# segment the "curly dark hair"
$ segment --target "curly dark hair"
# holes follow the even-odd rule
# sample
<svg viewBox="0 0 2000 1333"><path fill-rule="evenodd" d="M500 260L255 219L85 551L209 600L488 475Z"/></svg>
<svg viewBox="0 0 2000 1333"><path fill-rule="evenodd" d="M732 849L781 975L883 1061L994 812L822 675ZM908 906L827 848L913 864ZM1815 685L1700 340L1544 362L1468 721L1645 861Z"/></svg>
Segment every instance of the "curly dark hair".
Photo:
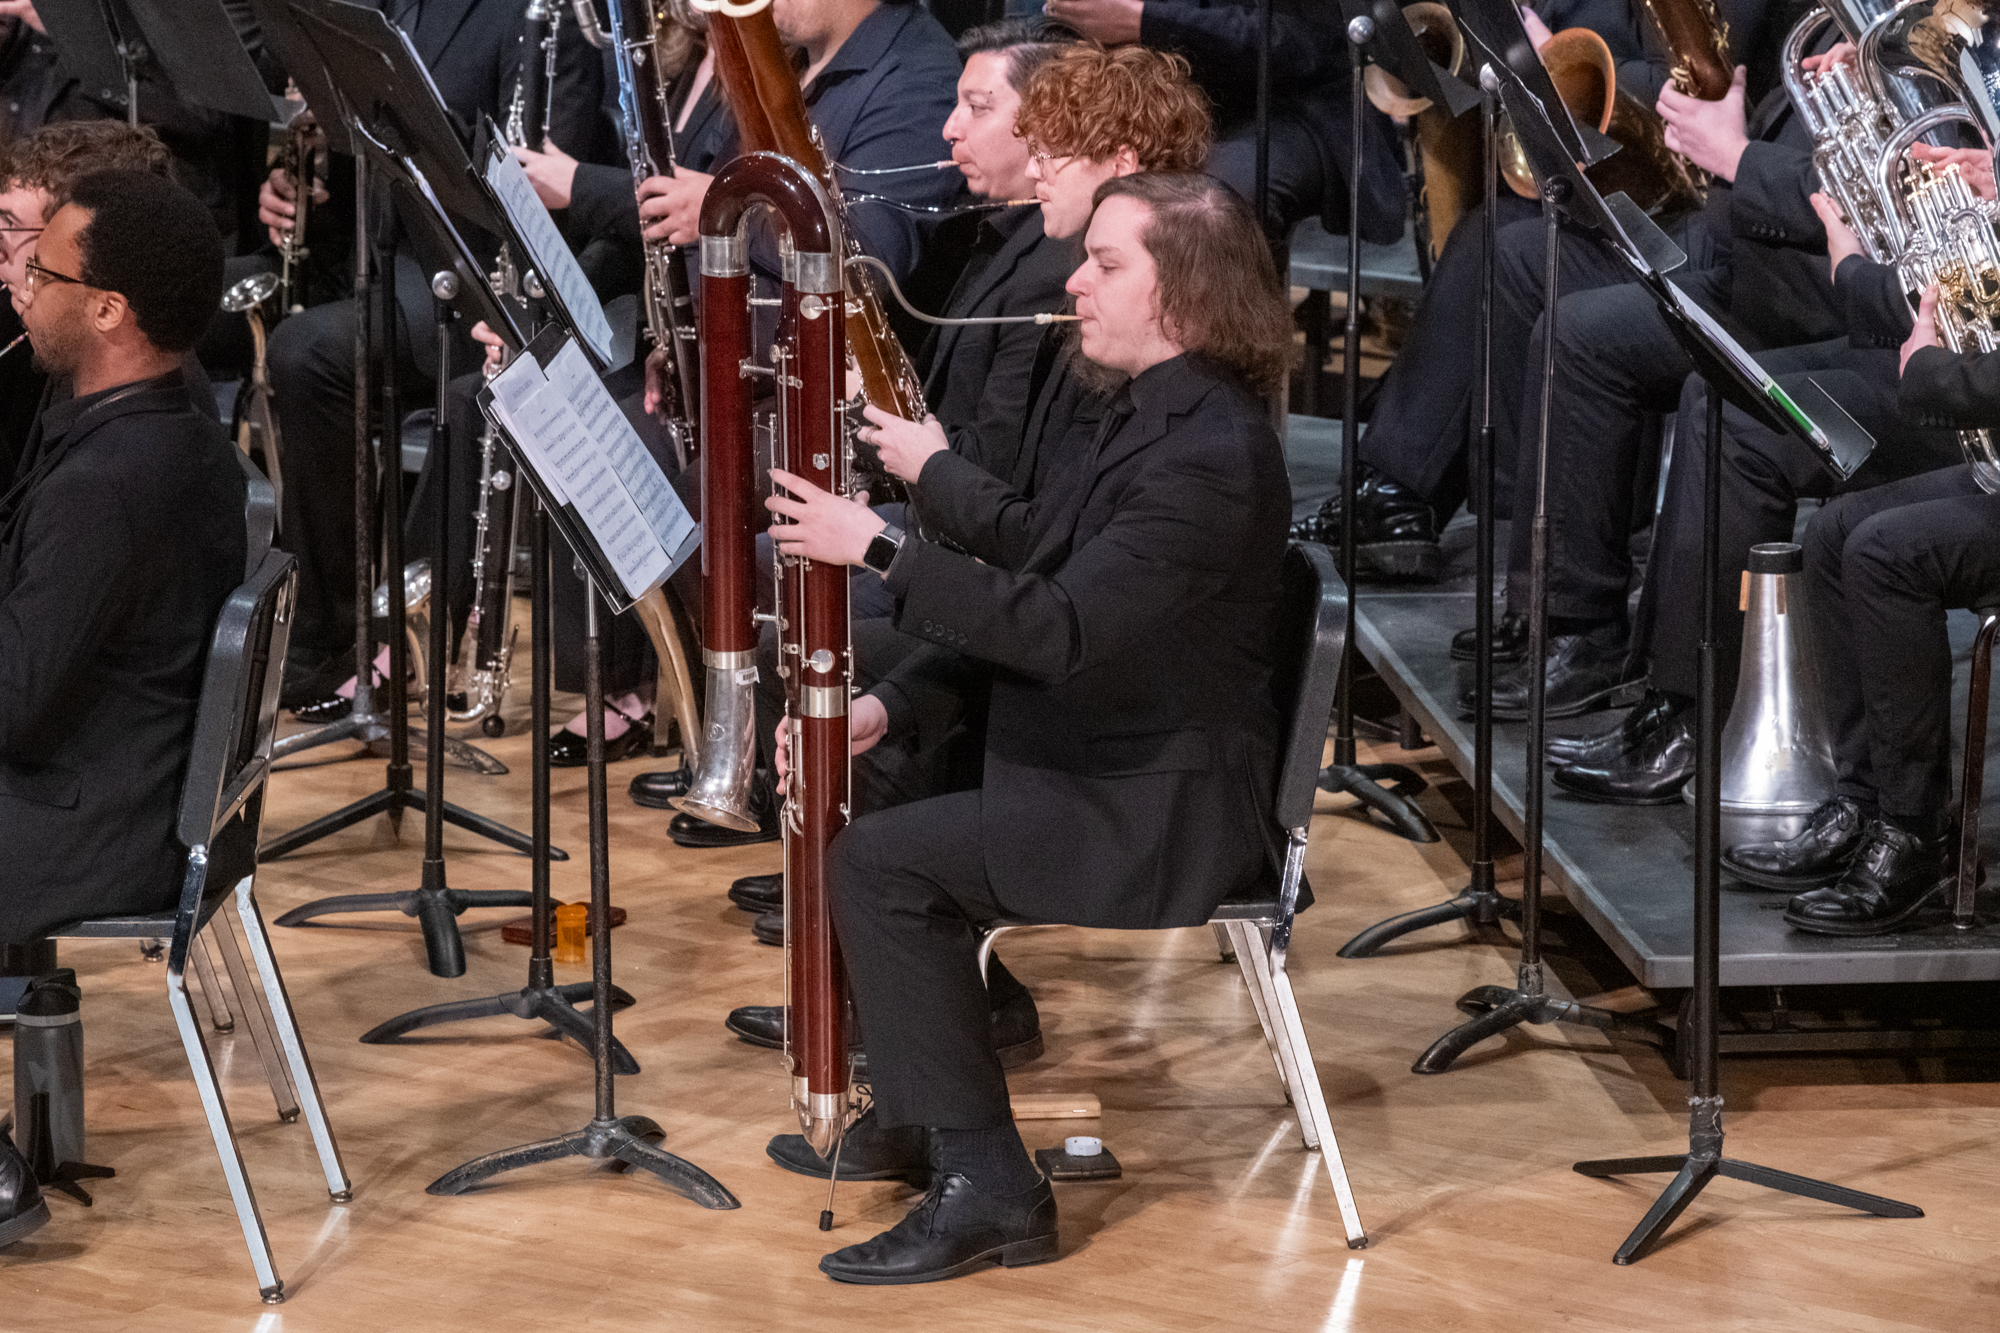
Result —
<svg viewBox="0 0 2000 1333"><path fill-rule="evenodd" d="M0 180L15 188L37 188L51 196L44 219L45 223L69 199L78 180L96 171L119 170L141 172L172 179L172 155L151 127L131 128L121 121L92 120L51 123L15 141L0 153Z"/></svg>
<svg viewBox="0 0 2000 1333"><path fill-rule="evenodd" d="M1146 205L1151 214L1140 235L1157 268L1160 317L1166 332L1183 348L1225 365L1256 390L1269 393L1285 380L1293 354L1292 323L1287 291L1281 284L1267 242L1250 206L1225 183L1198 172L1144 172L1106 180L1095 192L1094 207L1113 197L1130 197Z"/></svg>
<svg viewBox="0 0 2000 1333"><path fill-rule="evenodd" d="M191 193L160 176L142 170L97 171L74 182L68 203L91 214L90 222L78 233L82 281L94 288L124 295L143 334L159 351L185 353L201 339L218 309L223 288L224 246L211 214Z"/></svg>
<svg viewBox="0 0 2000 1333"><path fill-rule="evenodd" d="M1066 46L1036 73L1023 93L1014 132L1044 152L1102 162L1129 146L1143 171L1199 171L1207 159L1213 134L1207 97L1193 81L1186 58L1135 45L1106 49L1092 42Z"/></svg>

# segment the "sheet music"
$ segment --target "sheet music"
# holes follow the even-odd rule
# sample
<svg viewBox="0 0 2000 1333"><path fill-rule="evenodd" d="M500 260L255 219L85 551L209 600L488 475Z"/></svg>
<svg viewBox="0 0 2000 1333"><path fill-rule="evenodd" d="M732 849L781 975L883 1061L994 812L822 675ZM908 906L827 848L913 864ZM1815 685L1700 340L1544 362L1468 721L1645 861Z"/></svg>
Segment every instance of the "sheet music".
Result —
<svg viewBox="0 0 2000 1333"><path fill-rule="evenodd" d="M696 526L663 472L576 343L571 340L544 370L549 383L564 395L581 420L584 430L600 443L615 472L666 552L676 552Z"/></svg>
<svg viewBox="0 0 2000 1333"><path fill-rule="evenodd" d="M572 320L577 334L586 340L601 364L611 363L614 334L595 293L521 165L499 145L489 157L484 176L531 252L526 259Z"/></svg>
<svg viewBox="0 0 2000 1333"><path fill-rule="evenodd" d="M551 462L542 451L538 440L528 435L523 427L523 416L531 399L545 384L545 377L533 356L519 355L489 383L495 414L517 447L523 452L536 476L542 479L550 494L551 503L559 507L569 503L569 498Z"/></svg>

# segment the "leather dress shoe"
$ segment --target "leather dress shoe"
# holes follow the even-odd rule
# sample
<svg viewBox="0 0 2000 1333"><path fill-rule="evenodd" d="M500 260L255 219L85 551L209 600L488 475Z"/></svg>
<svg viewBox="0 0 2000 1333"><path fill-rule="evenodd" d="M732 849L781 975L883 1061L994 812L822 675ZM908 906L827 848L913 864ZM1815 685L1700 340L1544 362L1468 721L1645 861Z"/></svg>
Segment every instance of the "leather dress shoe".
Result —
<svg viewBox="0 0 2000 1333"><path fill-rule="evenodd" d="M992 1042L1003 1068L1017 1068L1038 1058L1044 1053L1044 1041L1040 1030L1038 1010L1031 995L1024 994L990 1013ZM745 1043L772 1049L781 1048L783 1038L783 1011L781 1006L744 1006L733 1010L725 1021L725 1027Z"/></svg>
<svg viewBox="0 0 2000 1333"><path fill-rule="evenodd" d="M911 1284L959 1277L992 1262L1011 1267L1052 1261L1059 1257L1057 1214L1053 1192L1047 1179L1014 1195L981 1193L963 1174L945 1173L936 1176L927 1194L897 1226L875 1237L823 1257L819 1268L835 1281L875 1285Z"/></svg>
<svg viewBox="0 0 2000 1333"><path fill-rule="evenodd" d="M921 1125L884 1129L878 1127L873 1106L849 1125L838 1153L840 1181L903 1180L920 1189L927 1189L932 1181L927 1132ZM776 1135L767 1145L767 1156L785 1170L825 1180L832 1174L832 1163L818 1154L800 1134Z"/></svg>
<svg viewBox="0 0 2000 1333"><path fill-rule="evenodd" d="M1506 612L1495 622L1493 640L1493 660L1497 663L1512 663L1521 661L1526 655L1529 635L1528 618L1524 613ZM1450 653L1452 660L1470 662L1476 660L1477 636L1476 626L1457 632L1452 639Z"/></svg>
<svg viewBox="0 0 2000 1333"><path fill-rule="evenodd" d="M1363 467L1359 481L1356 530L1357 572L1424 582L1436 582L1443 570L1444 561L1438 536L1440 524L1433 507L1425 498L1379 472ZM1345 498L1337 491L1310 517L1292 525L1291 534L1295 539L1318 542L1339 551Z"/></svg>
<svg viewBox="0 0 2000 1333"><path fill-rule="evenodd" d="M661 770L639 774L632 779L628 789L630 797L635 804L648 809L674 809L673 800L686 795L693 782L692 770L684 760L679 767L669 770Z"/></svg>
<svg viewBox="0 0 2000 1333"><path fill-rule="evenodd" d="M1862 843L1868 821L1862 808L1850 799L1837 796L1821 803L1811 814L1804 829L1793 838L1784 841L1743 844L1725 848L1721 855L1724 871L1755 886L1796 892L1833 883L1844 873Z"/></svg>
<svg viewBox="0 0 2000 1333"><path fill-rule="evenodd" d="M1634 751L1677 715L1680 705L1664 693L1650 689L1615 727L1581 735L1549 738L1546 748L1546 761L1557 766L1582 765L1590 767L1605 766Z"/></svg>
<svg viewBox="0 0 2000 1333"><path fill-rule="evenodd" d="M1844 936L1868 936L1892 932L1930 900L1944 882L1946 838L1924 838L1879 818L1868 823L1847 869L1836 883L1793 897L1783 916L1788 924L1811 933Z"/></svg>
<svg viewBox="0 0 2000 1333"><path fill-rule="evenodd" d="M751 845L779 840L781 835L777 809L774 803L770 808L759 812L759 828L753 831L742 831L723 827L685 812L676 815L669 825L669 837L678 846L694 848L721 848Z"/></svg>
<svg viewBox="0 0 2000 1333"><path fill-rule="evenodd" d="M325 725L345 718L351 714L353 707L353 698L335 694L321 699L294 707L291 711L296 721L313 726Z"/></svg>
<svg viewBox="0 0 2000 1333"><path fill-rule="evenodd" d="M782 947L784 943L784 915L781 909L759 913L752 922L753 937L760 943L778 947Z"/></svg>
<svg viewBox="0 0 2000 1333"><path fill-rule="evenodd" d="M1619 695L1635 689L1637 679L1628 668L1628 651L1621 629L1601 628L1582 633L1551 635L1547 644L1545 706L1547 718L1564 718L1611 706ZM1526 659L1494 681L1493 716L1499 720L1518 721L1528 717L1532 670ZM1470 686L1460 696L1460 708L1470 717L1478 701Z"/></svg>
<svg viewBox="0 0 2000 1333"><path fill-rule="evenodd" d="M650 753L653 743L653 715L648 713L630 723L617 737L604 741L605 763L615 763L634 756ZM549 748L550 767L582 767L588 765L587 738L564 727L556 731L551 737Z"/></svg>
<svg viewBox="0 0 2000 1333"><path fill-rule="evenodd" d="M770 874L742 877L733 882L727 895L732 903L743 910L758 914L783 910L783 872L775 872Z"/></svg>
<svg viewBox="0 0 2000 1333"><path fill-rule="evenodd" d="M1695 770L1695 736L1690 718L1683 711L1632 752L1601 766L1573 765L1557 769L1553 776L1556 785L1569 793L1597 803L1632 806L1649 806L1675 803Z"/></svg>
<svg viewBox="0 0 2000 1333"><path fill-rule="evenodd" d="M50 1214L30 1164L4 1132L0 1132L0 1249L22 1240L48 1222Z"/></svg>

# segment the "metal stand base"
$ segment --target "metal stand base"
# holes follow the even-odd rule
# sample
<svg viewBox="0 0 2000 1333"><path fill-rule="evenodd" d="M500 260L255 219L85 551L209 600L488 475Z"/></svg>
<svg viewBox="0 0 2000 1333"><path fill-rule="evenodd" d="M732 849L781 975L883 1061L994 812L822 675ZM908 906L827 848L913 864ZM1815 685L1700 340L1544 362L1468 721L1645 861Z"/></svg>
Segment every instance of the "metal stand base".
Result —
<svg viewBox="0 0 2000 1333"><path fill-rule="evenodd" d="M1409 933L1462 919L1476 928L1493 928L1504 920L1519 920L1520 904L1488 887L1470 886L1446 902L1396 916L1377 923L1359 933L1338 950L1337 956L1346 959L1371 957L1391 942Z"/></svg>
<svg viewBox="0 0 2000 1333"><path fill-rule="evenodd" d="M583 1129L554 1138L501 1150L464 1163L430 1184L425 1191L433 1195L458 1195L506 1171L577 1156L604 1163L607 1169L621 1174L635 1167L649 1171L677 1193L709 1209L734 1209L741 1205L729 1191L700 1168L655 1146L666 1136L658 1124L642 1115L592 1120Z"/></svg>
<svg viewBox="0 0 2000 1333"><path fill-rule="evenodd" d="M1379 814L1398 835L1417 843L1439 842L1439 834L1410 798L1427 787L1423 778L1410 768L1395 764L1351 764L1335 763L1321 770L1318 783L1320 789L1329 793L1353 795L1367 809ZM1381 785L1385 780L1394 783L1393 787Z"/></svg>
<svg viewBox="0 0 2000 1333"><path fill-rule="evenodd" d="M481 999L442 1003L410 1011L382 1023L359 1038L363 1044L392 1044L414 1030L453 1022L505 1015L547 1023L551 1028L589 1050L594 1036L590 1018L573 1006L592 997L592 982L579 982L560 986L531 984L517 991ZM621 1075L637 1075L641 1068L621 1041L613 1040L614 1071ZM635 1003L633 996L614 985L610 995L615 1008L626 1008Z"/></svg>
<svg viewBox="0 0 2000 1333"><path fill-rule="evenodd" d="M1766 1167L1722 1157L1721 1097L1690 1098L1690 1149L1684 1154L1590 1161L1574 1164L1576 1173L1597 1178L1673 1171L1675 1177L1614 1255L1614 1264L1629 1265L1652 1251L1672 1224L1708 1183L1719 1176L1743 1181L1784 1193L1810 1198L1882 1217L1913 1219L1925 1215L1918 1207Z"/></svg>
<svg viewBox="0 0 2000 1333"><path fill-rule="evenodd" d="M1537 1025L1564 1022L1608 1030L1618 1025L1618 1014L1547 995L1539 964L1523 965L1515 988L1488 985L1472 989L1459 999L1456 1008L1472 1017L1436 1040L1411 1066L1414 1074L1436 1074L1448 1071L1459 1057L1476 1044L1525 1023Z"/></svg>
<svg viewBox="0 0 2000 1333"><path fill-rule="evenodd" d="M463 890L428 885L409 891L334 896L305 904L278 917L275 923L282 926L301 926L322 915L394 910L418 919L423 929L429 970L436 976L457 977L465 972L464 946L455 918L472 907L523 907L532 905L531 895L525 891Z"/></svg>
<svg viewBox="0 0 2000 1333"><path fill-rule="evenodd" d="M289 854L317 840L379 814L389 814L392 827L399 829L403 810L426 811L426 797L422 791L384 788L354 803L293 830L264 845L259 852L259 861L269 861ZM498 822L446 801L443 807L443 820L524 854L531 852L531 838ZM568 860L568 854L561 848L550 848L551 859ZM295 909L287 918L305 909ZM525 904L525 895L516 895ZM518 905L510 899L505 905ZM284 917L278 923L290 924Z"/></svg>
<svg viewBox="0 0 2000 1333"><path fill-rule="evenodd" d="M94 1198L79 1184L82 1180L115 1178L116 1170L109 1167L66 1161L57 1166L48 1178L37 1180L42 1188L62 1193L86 1207L94 1206Z"/></svg>

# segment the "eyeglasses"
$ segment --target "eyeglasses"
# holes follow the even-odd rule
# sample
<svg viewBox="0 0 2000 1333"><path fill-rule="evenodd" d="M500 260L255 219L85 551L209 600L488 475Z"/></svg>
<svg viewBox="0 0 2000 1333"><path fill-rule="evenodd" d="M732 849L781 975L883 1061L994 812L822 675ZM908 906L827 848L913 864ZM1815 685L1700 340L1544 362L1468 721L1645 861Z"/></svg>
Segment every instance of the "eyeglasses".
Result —
<svg viewBox="0 0 2000 1333"><path fill-rule="evenodd" d="M1031 150L1031 158L1039 167L1045 180L1060 172L1074 158L1075 154L1053 154L1045 150Z"/></svg>
<svg viewBox="0 0 2000 1333"><path fill-rule="evenodd" d="M26 260L26 288L31 294L45 281L83 286L88 286L82 279L57 272L42 265L34 257Z"/></svg>

